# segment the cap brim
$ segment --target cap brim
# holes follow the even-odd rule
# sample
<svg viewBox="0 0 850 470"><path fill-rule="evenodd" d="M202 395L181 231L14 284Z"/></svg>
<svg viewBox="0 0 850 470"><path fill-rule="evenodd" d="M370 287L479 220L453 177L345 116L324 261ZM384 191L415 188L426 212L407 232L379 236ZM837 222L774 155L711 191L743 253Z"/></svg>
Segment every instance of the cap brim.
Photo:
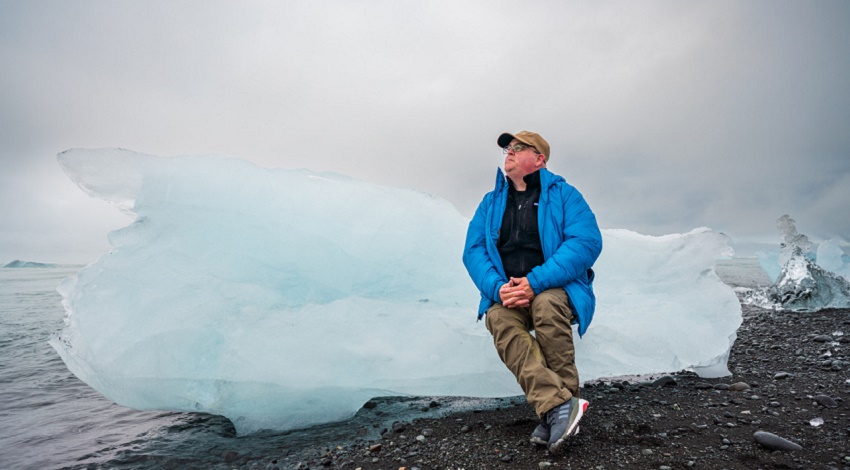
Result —
<svg viewBox="0 0 850 470"><path fill-rule="evenodd" d="M497 141L497 145L501 148L503 148L509 145L511 141L516 138L511 134L507 133L503 133L498 137Z"/></svg>

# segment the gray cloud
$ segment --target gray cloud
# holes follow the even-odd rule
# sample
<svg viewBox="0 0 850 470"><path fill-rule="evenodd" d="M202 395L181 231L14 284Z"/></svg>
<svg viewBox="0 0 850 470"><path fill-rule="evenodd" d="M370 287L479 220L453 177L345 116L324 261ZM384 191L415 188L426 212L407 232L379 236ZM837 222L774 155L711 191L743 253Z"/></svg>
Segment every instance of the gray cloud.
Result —
<svg viewBox="0 0 850 470"><path fill-rule="evenodd" d="M847 212L850 139L845 129L850 119L850 59L845 50L850 41L850 5L842 1L656 2L535 2L520 8L509 2L395 2L99 2L36 1L0 3L0 60L8 66L0 78L0 140L2 240L28 240L3 243L0 257L14 257L25 246L62 246L63 240L103 239L104 228L119 223L60 183L54 155L65 148L117 146L154 154L230 154L270 167L298 167L336 171L378 183L418 188L445 197L468 216L491 185L502 156L493 141L501 131L537 130L553 144L551 166L583 191L606 228L622 227L655 235L709 226L740 239L774 239L774 220L787 211L797 219L800 230L816 238L849 237L850 221ZM60 217L48 201L53 194L67 202ZM73 219L109 221L74 225ZM29 227L40 235L20 237Z"/></svg>

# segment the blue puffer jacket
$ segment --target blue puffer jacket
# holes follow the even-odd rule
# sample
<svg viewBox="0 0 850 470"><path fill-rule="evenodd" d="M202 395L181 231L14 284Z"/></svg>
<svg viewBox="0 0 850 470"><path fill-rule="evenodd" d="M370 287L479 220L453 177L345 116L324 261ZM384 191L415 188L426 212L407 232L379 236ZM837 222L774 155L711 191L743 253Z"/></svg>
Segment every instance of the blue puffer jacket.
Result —
<svg viewBox="0 0 850 470"><path fill-rule="evenodd" d="M583 335L592 320L596 302L592 287L594 274L591 268L601 252L602 240L595 216L581 194L561 177L545 169L540 169L541 192L538 209L538 224L545 263L534 268L527 277L535 295L549 288L562 287L566 290L579 326L579 334ZM463 256L463 262L482 297L479 309L479 321L488 308L500 300L499 289L504 283L508 282L498 250L498 239L506 204L508 183L500 168L497 172L495 189L484 197L469 225Z"/></svg>

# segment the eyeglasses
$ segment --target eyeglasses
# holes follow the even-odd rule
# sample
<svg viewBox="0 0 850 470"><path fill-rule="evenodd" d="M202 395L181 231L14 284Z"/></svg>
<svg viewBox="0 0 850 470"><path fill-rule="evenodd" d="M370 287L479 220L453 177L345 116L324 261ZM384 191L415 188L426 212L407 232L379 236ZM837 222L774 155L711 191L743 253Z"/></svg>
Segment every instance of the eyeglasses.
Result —
<svg viewBox="0 0 850 470"><path fill-rule="evenodd" d="M539 153L535 148L527 145L521 144L516 144L512 146L507 146L503 148L503 153L506 154L510 151L513 151L514 153L518 153L524 150L528 149L532 149L535 153Z"/></svg>

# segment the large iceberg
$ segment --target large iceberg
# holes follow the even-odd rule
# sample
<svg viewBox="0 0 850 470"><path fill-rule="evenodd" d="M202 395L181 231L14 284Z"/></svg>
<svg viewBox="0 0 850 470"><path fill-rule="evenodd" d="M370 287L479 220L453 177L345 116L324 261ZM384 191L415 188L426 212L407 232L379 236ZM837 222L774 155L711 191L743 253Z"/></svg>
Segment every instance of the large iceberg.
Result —
<svg viewBox="0 0 850 470"><path fill-rule="evenodd" d="M798 232L794 220L787 214L777 219L777 227L782 238L779 253L760 253L759 259L765 271L770 274L775 284L763 289L757 289L744 293L743 302L771 309L810 312L826 308L850 308L850 261L843 251L838 240L829 240L820 244L816 252L812 252L812 244L807 236Z"/></svg>
<svg viewBox="0 0 850 470"><path fill-rule="evenodd" d="M201 411L227 416L241 434L263 429L288 429L350 417L372 396L401 395L498 397L521 394L520 388L497 356L485 326L476 320L477 294L462 265L460 256L468 220L442 199L412 190L384 187L335 174L263 169L240 159L205 157L160 158L118 149L66 150L58 158L68 176L90 195L103 199L136 216L132 225L108 234L113 250L59 285L66 311L65 327L50 340L72 373L115 402L132 408ZM593 324L575 346L582 379L694 369L706 376L727 375L726 359L741 320L740 306L732 290L720 282L712 268L717 257L729 254L725 236L704 228L685 234L651 237L624 230L604 230L604 252L596 265L598 306Z"/></svg>

